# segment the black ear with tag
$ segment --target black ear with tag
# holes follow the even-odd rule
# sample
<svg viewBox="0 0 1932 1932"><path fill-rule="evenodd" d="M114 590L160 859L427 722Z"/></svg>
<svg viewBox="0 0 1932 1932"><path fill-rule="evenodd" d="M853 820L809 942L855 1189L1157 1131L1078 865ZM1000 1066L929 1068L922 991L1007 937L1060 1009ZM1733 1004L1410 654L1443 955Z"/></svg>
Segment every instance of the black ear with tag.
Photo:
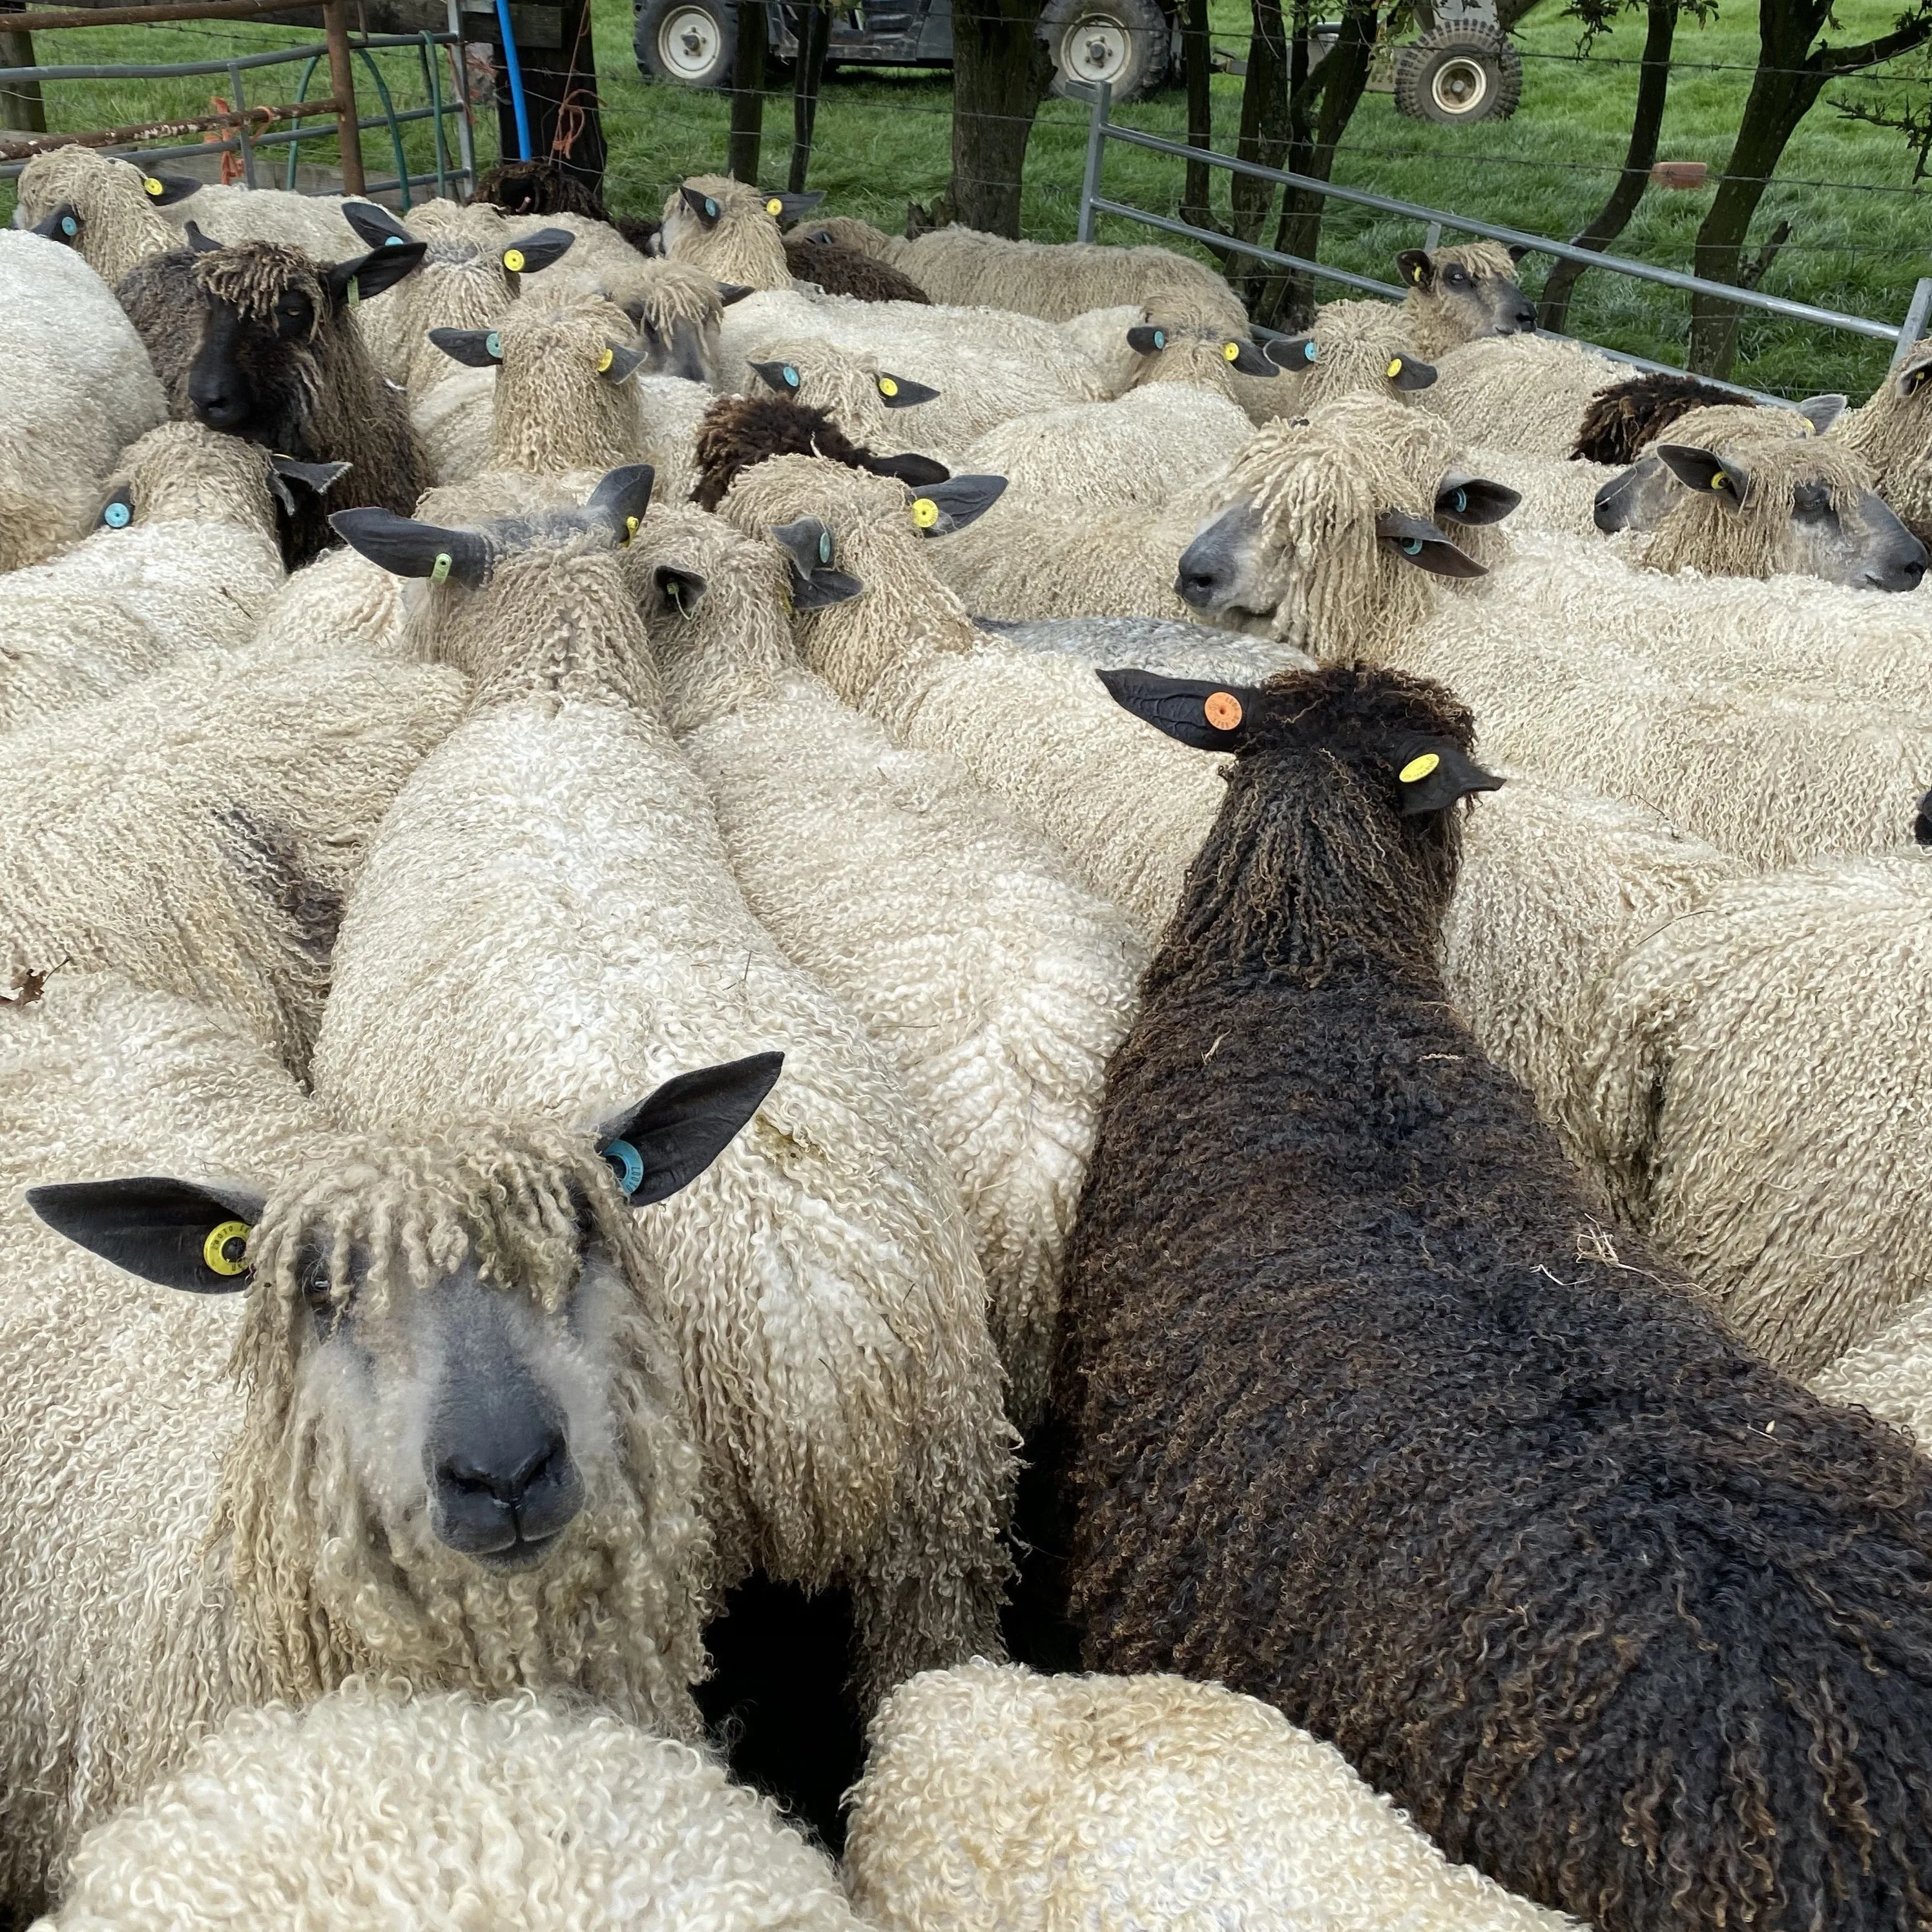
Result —
<svg viewBox="0 0 1932 1932"><path fill-rule="evenodd" d="M920 488L910 507L914 526L926 537L943 536L965 526L985 513L1005 490L1007 480L1003 476L983 475L951 476L946 482Z"/></svg>
<svg viewBox="0 0 1932 1932"><path fill-rule="evenodd" d="M1843 393L1833 392L1806 398L1796 404L1796 412L1809 422L1815 434L1823 435L1848 406L1849 398Z"/></svg>
<svg viewBox="0 0 1932 1932"><path fill-rule="evenodd" d="M247 1240L261 1210L262 1197L242 1189L214 1189L167 1178L151 1177L43 1185L27 1189L25 1196L32 1210L52 1229L121 1268L160 1286L193 1293L225 1294L242 1292L249 1286Z"/></svg>
<svg viewBox="0 0 1932 1932"><path fill-rule="evenodd" d="M707 1168L752 1118L779 1077L784 1055L772 1051L680 1076L662 1084L644 1102L606 1124L597 1135L598 1150L610 1167L620 1190L633 1208L640 1208L662 1201L683 1188Z"/></svg>
<svg viewBox="0 0 1932 1932"><path fill-rule="evenodd" d="M910 452L884 455L869 454L863 466L872 473L897 477L917 490L927 490L932 485L948 481L950 473L945 466L921 454Z"/></svg>
<svg viewBox="0 0 1932 1932"><path fill-rule="evenodd" d="M1472 578L1487 574L1486 568L1462 551L1442 530L1428 520L1390 512L1377 518L1377 536L1409 562L1433 574L1451 578Z"/></svg>
<svg viewBox="0 0 1932 1932"><path fill-rule="evenodd" d="M332 528L350 547L392 574L440 582L452 579L473 588L484 581L489 573L492 552L487 541L476 531L443 528L403 518L383 508L364 507L334 512L328 520Z"/></svg>
<svg viewBox="0 0 1932 1932"><path fill-rule="evenodd" d="M190 220L184 224L184 232L187 246L192 253L200 254L219 251L224 244L206 235L193 220Z"/></svg>
<svg viewBox="0 0 1932 1932"><path fill-rule="evenodd" d="M1740 510L1748 489L1749 477L1737 464L1726 461L1712 451L1694 446L1659 443L1653 452L1678 480L1692 490L1713 495L1731 512Z"/></svg>
<svg viewBox="0 0 1932 1932"><path fill-rule="evenodd" d="M1263 345L1263 354L1279 368L1290 373L1303 373L1318 360L1318 346L1312 334L1294 338L1270 340Z"/></svg>
<svg viewBox="0 0 1932 1932"><path fill-rule="evenodd" d="M795 364L777 361L752 362L748 365L769 388L784 396L796 396L802 390L802 373Z"/></svg>
<svg viewBox="0 0 1932 1932"><path fill-rule="evenodd" d="M569 251L578 238L572 231L553 227L539 230L510 244L504 249L500 258L505 269L513 274L535 274L553 265Z"/></svg>
<svg viewBox="0 0 1932 1932"><path fill-rule="evenodd" d="M1146 355L1160 352L1168 346L1168 337L1167 331L1160 326L1142 325L1130 328L1126 334L1129 346L1138 353Z"/></svg>
<svg viewBox="0 0 1932 1932"><path fill-rule="evenodd" d="M388 245L405 245L416 239L392 213L375 202L350 200L342 202L340 212L348 226L371 250Z"/></svg>
<svg viewBox="0 0 1932 1932"><path fill-rule="evenodd" d="M1400 252L1396 258L1400 278L1405 285L1426 290L1432 286L1435 277L1435 267L1426 250L1408 250Z"/></svg>
<svg viewBox="0 0 1932 1932"><path fill-rule="evenodd" d="M598 366L598 374L602 380L614 384L622 384L632 376L646 358L644 351L623 346L607 344L605 352Z"/></svg>
<svg viewBox="0 0 1932 1932"><path fill-rule="evenodd" d="M603 476L584 505L586 522L604 524L621 545L628 544L646 514L656 476L650 464L635 464L612 470Z"/></svg>
<svg viewBox="0 0 1932 1932"><path fill-rule="evenodd" d="M362 256L326 266L322 271L323 281L333 304L351 305L378 296L415 270L422 262L428 247L426 242L412 241L384 244Z"/></svg>
<svg viewBox="0 0 1932 1932"><path fill-rule="evenodd" d="M827 608L857 596L864 587L861 580L831 566L835 549L831 533L820 520L808 516L770 529L770 535L786 553L790 567L791 601L794 613Z"/></svg>
<svg viewBox="0 0 1932 1932"><path fill-rule="evenodd" d="M441 352L468 367L488 368L500 362L500 341L496 331L434 328L427 332L428 340Z"/></svg>
<svg viewBox="0 0 1932 1932"><path fill-rule="evenodd" d="M754 286L720 280L717 286L721 306L730 306L758 292Z"/></svg>
<svg viewBox="0 0 1932 1932"><path fill-rule="evenodd" d="M1392 356L1385 369L1386 377L1398 392L1413 392L1431 386L1438 379L1438 372L1434 366L1412 356L1397 353Z"/></svg>
<svg viewBox="0 0 1932 1932"><path fill-rule="evenodd" d="M826 197L824 190L804 192L768 191L764 199L766 212L782 224L796 223L816 208Z"/></svg>
<svg viewBox="0 0 1932 1932"><path fill-rule="evenodd" d="M1436 496L1434 514L1440 522L1469 526L1487 526L1502 521L1512 513L1521 501L1520 494L1503 484L1453 470L1444 477Z"/></svg>
<svg viewBox="0 0 1932 1932"><path fill-rule="evenodd" d="M1190 746L1208 751L1234 752L1244 744L1263 694L1253 688L1170 677L1136 668L1101 670L1096 674L1117 703L1166 734Z"/></svg>
<svg viewBox="0 0 1932 1932"><path fill-rule="evenodd" d="M696 573L674 566L659 565L652 571L652 581L661 596L682 617L688 619L694 615L707 588L706 580Z"/></svg>
<svg viewBox="0 0 1932 1932"><path fill-rule="evenodd" d="M909 407L933 400L940 392L938 389L908 378L880 373L874 378L878 392L886 407L892 409Z"/></svg>
<svg viewBox="0 0 1932 1932"><path fill-rule="evenodd" d="M1395 750L1394 760L1402 816L1442 811L1473 792L1498 790L1504 781L1476 766L1454 740L1418 736L1404 740Z"/></svg>
<svg viewBox="0 0 1932 1932"><path fill-rule="evenodd" d="M204 184L195 178L143 172L142 182L144 191L152 206L170 206L185 200L200 191Z"/></svg>
<svg viewBox="0 0 1932 1932"><path fill-rule="evenodd" d="M707 230L715 227L722 214L721 206L716 199L687 186L680 188L681 196L688 209Z"/></svg>
<svg viewBox="0 0 1932 1932"><path fill-rule="evenodd" d="M1249 338L1230 337L1222 342L1222 352L1232 369L1250 376L1274 377L1280 373L1277 365L1264 355Z"/></svg>
<svg viewBox="0 0 1932 1932"><path fill-rule="evenodd" d="M352 466L346 462L310 463L277 454L270 455L269 485L283 511L292 515L296 508L296 496L290 484L299 484L316 496L322 496Z"/></svg>
<svg viewBox="0 0 1932 1932"><path fill-rule="evenodd" d="M1932 352L1922 349L1912 354L1892 374L1897 393L1902 399L1911 398L1932 382Z"/></svg>
<svg viewBox="0 0 1932 1932"><path fill-rule="evenodd" d="M62 203L32 227L31 232L68 246L76 246L82 224L76 209L72 203Z"/></svg>

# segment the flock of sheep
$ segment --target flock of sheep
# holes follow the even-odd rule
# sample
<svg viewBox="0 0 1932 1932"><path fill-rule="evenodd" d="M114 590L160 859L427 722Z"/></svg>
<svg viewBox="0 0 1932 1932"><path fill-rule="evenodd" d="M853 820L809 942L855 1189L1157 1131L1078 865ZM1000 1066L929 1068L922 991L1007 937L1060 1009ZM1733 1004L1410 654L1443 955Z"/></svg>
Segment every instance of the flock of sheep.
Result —
<svg viewBox="0 0 1932 1932"><path fill-rule="evenodd" d="M1536 336L1508 254L1490 244L1404 254L1405 303L1330 303L1304 337L1259 343L1223 281L1168 250L1021 244L950 229L908 242L714 176L685 183L655 226L199 188L75 147L29 164L0 269L0 1915L82 1928L718 1928L718 1932L1518 1932L1915 1928L1932 1924L1932 1086L1918 974L1932 964L1932 343L1903 356L1872 398L1766 407ZM868 1725L842 1866L724 1768L694 1695L725 1592L758 1576L850 1595L852 1698ZM1035 1671L1070 1631L1090 1676Z"/></svg>

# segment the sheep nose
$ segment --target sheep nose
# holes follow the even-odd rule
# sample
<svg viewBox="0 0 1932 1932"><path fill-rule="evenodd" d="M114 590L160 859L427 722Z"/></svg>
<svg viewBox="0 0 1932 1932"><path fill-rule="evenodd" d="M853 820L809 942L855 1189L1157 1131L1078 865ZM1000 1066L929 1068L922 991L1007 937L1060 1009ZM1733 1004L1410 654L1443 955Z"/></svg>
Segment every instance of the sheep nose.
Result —
<svg viewBox="0 0 1932 1932"><path fill-rule="evenodd" d="M1536 320L1536 310L1525 300L1515 310L1514 320L1516 332L1529 332L1534 330Z"/></svg>
<svg viewBox="0 0 1932 1932"><path fill-rule="evenodd" d="M196 417L204 426L218 431L233 430L245 418L246 407L242 399L224 386L190 384L190 400Z"/></svg>
<svg viewBox="0 0 1932 1932"><path fill-rule="evenodd" d="M1909 592L1917 589L1924 578L1927 566L1927 554L1922 545L1916 554L1888 562L1865 573L1865 581L1870 588L1885 592Z"/></svg>
<svg viewBox="0 0 1932 1932"><path fill-rule="evenodd" d="M580 1511L584 1499L584 1484L562 1432L547 1427L479 1448L473 1444L452 1450L436 1462L434 1478L434 1528L439 1539L448 1546L471 1556L516 1558L554 1537Z"/></svg>
<svg viewBox="0 0 1932 1932"><path fill-rule="evenodd" d="M567 1445L561 1433L552 1430L514 1463L500 1461L479 1464L460 1450L446 1459L438 1469L438 1480L464 1495L485 1495L512 1510L520 1504L536 1481L560 1458L568 1459Z"/></svg>
<svg viewBox="0 0 1932 1932"><path fill-rule="evenodd" d="M1220 559L1211 554L1198 542L1188 548L1179 560L1174 588L1176 594L1193 608L1206 609L1214 604L1223 588L1223 572Z"/></svg>

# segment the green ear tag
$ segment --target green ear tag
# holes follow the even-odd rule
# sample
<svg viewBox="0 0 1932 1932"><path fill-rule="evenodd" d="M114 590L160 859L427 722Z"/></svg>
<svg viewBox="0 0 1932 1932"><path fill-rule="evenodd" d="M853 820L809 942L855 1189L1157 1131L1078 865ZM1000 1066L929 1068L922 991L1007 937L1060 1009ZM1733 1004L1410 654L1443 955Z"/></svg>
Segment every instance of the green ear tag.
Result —
<svg viewBox="0 0 1932 1932"><path fill-rule="evenodd" d="M433 583L440 583L445 581L449 575L452 563L452 557L450 553L438 552L429 579Z"/></svg>
<svg viewBox="0 0 1932 1932"><path fill-rule="evenodd" d="M352 278L348 285L346 293L346 305L352 308L359 304L359 279Z"/></svg>

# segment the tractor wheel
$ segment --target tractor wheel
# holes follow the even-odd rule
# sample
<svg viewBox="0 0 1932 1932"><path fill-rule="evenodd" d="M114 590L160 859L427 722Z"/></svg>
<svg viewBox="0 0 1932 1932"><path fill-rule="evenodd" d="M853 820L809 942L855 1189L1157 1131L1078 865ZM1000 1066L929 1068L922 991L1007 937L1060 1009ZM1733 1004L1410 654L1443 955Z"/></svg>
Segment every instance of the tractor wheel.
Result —
<svg viewBox="0 0 1932 1932"><path fill-rule="evenodd" d="M1166 80L1171 63L1172 29L1156 0L1049 0L1042 16L1040 32L1048 41L1056 71L1052 91L1062 94L1067 82L1110 82L1114 101L1131 100Z"/></svg>
<svg viewBox="0 0 1932 1932"><path fill-rule="evenodd" d="M1397 111L1411 118L1451 124L1506 118L1514 113L1520 98L1522 73L1520 55L1499 29L1483 23L1466 22L1436 27L1397 52L1394 97Z"/></svg>
<svg viewBox="0 0 1932 1932"><path fill-rule="evenodd" d="M722 0L644 0L634 13L634 47L640 70L646 76L700 88L723 88L730 86L736 34L736 8Z"/></svg>

